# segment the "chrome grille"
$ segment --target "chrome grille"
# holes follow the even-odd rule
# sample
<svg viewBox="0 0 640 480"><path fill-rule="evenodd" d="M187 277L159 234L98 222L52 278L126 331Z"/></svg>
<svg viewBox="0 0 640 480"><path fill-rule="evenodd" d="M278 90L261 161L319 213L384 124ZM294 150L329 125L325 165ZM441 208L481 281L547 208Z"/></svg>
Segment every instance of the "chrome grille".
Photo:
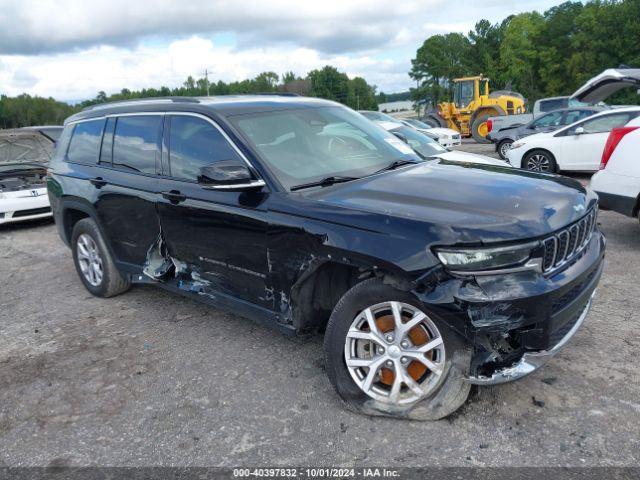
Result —
<svg viewBox="0 0 640 480"><path fill-rule="evenodd" d="M542 270L546 273L559 267L575 258L578 254L588 243L595 227L597 206L581 219L568 227L543 240L542 244L544 249Z"/></svg>

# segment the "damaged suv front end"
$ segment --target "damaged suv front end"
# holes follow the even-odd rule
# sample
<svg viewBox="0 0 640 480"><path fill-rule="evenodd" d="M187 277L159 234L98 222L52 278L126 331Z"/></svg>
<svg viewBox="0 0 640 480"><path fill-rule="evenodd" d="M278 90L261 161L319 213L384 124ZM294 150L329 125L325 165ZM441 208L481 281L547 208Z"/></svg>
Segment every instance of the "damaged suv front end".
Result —
<svg viewBox="0 0 640 480"><path fill-rule="evenodd" d="M474 384L484 385L497 384L519 379L543 366L564 347L586 318L602 272L605 242L604 236L596 229L597 205L593 202L587 212L578 220L540 240L496 248L462 249L436 249L436 253L443 265L437 289L416 293L419 297L451 322L471 343L474 349L468 381ZM418 285L429 284L429 275L419 281ZM449 303L441 301L448 296Z"/></svg>

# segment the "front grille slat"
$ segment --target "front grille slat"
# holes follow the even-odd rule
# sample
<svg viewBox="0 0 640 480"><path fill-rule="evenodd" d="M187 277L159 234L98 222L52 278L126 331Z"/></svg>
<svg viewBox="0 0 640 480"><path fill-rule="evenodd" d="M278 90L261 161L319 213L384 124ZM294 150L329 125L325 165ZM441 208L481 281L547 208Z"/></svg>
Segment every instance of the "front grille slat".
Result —
<svg viewBox="0 0 640 480"><path fill-rule="evenodd" d="M543 272L546 273L558 268L576 257L588 243L595 228L596 218L596 206L590 212L581 219L542 241L543 249L543 260L542 264Z"/></svg>

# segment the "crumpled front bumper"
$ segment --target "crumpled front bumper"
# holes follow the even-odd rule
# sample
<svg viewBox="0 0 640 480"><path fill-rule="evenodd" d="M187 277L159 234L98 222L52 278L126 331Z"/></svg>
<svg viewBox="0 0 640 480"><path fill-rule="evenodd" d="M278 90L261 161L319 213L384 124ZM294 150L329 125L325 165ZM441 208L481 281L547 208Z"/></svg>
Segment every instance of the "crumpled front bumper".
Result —
<svg viewBox="0 0 640 480"><path fill-rule="evenodd" d="M577 320L572 327L558 343L550 349L533 352L526 352L516 364L499 370L493 373L490 377L486 376L469 377L466 379L469 383L479 385L494 385L514 381L524 377L537 370L550 361L567 344L584 322L589 312L594 297L596 292L594 290L589 300L580 314Z"/></svg>

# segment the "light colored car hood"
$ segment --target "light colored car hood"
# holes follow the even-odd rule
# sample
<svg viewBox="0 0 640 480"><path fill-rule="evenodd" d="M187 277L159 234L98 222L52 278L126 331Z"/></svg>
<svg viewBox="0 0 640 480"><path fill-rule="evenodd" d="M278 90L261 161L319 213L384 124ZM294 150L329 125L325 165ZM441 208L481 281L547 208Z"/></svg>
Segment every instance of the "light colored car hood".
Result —
<svg viewBox="0 0 640 480"><path fill-rule="evenodd" d="M433 127L435 128L425 129L417 129L422 132L434 134L438 136L439 137L447 137L451 138L455 135L460 135L458 134L460 133L455 130L447 128L437 127Z"/></svg>
<svg viewBox="0 0 640 480"><path fill-rule="evenodd" d="M433 157L449 161L490 165L503 166L511 166L506 162L492 157L459 151L446 151L432 156Z"/></svg>

